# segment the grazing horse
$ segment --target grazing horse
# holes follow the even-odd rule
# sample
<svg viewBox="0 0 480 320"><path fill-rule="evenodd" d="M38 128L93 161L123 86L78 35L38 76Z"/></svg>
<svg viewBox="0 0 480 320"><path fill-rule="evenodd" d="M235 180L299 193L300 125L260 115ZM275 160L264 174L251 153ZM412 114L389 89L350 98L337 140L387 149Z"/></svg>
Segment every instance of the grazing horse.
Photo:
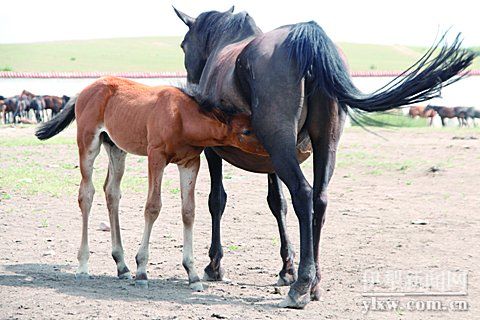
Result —
<svg viewBox="0 0 480 320"><path fill-rule="evenodd" d="M40 96L35 96L30 100L30 104L29 106L26 110L28 115L30 110L33 110L35 114L36 119L38 123L42 122L44 118L44 114L45 104L44 99Z"/></svg>
<svg viewBox="0 0 480 320"><path fill-rule="evenodd" d="M414 119L415 118L418 116L424 118L430 118L429 125L432 126L433 122L433 118L435 117L436 113L433 109L425 111L425 107L421 106L411 106L409 109L409 116Z"/></svg>
<svg viewBox="0 0 480 320"><path fill-rule="evenodd" d="M5 124L10 123L14 123L16 122L15 117L16 119L17 114L19 114L19 109L21 104L20 101L20 96L15 96L4 99L3 113L4 121Z"/></svg>
<svg viewBox="0 0 480 320"><path fill-rule="evenodd" d="M269 154L268 158L249 155L230 148L207 149L205 153L208 161L212 181L209 206L212 217L212 242L209 254L211 261L205 270L207 279L219 281L222 277L220 262L223 255L220 242L220 220L225 207L226 196L222 183L222 159L249 171L268 173L269 189L267 200L278 221L282 243L281 254L288 273L287 283L294 281L293 252L284 228L286 204L280 188L280 179L288 187L300 227L300 259L297 280L291 285L288 295L280 306L302 308L312 299L318 300L320 295L320 273L319 242L327 204L327 187L333 172L337 147L347 113L347 106L369 112L388 110L403 105L421 102L436 96L441 88L459 79L456 75L472 63L475 53L460 49L461 41L458 36L451 46L443 45L436 58L432 58L438 47L446 41L444 37L401 77L396 78L386 86L372 94L363 94L355 87L336 47L320 26L313 21L284 26L264 34L245 11L233 15L233 7L225 12L208 11L195 18L175 9L176 14L189 28L181 44L185 57L184 62L187 73L187 81L198 85L199 96L215 105L221 105L224 110L235 110L252 113L252 125L257 136ZM314 158L314 184L313 189L300 170L298 146L311 139Z"/></svg>
<svg viewBox="0 0 480 320"><path fill-rule="evenodd" d="M56 116L65 106L68 101L69 97L65 96L62 97L47 95L42 96L45 104L45 110L51 110L51 114L52 118Z"/></svg>
<svg viewBox="0 0 480 320"><path fill-rule="evenodd" d="M425 111L433 110L440 116L442 125L443 127L446 126L445 119L446 118L452 119L453 118L457 117L455 110L453 108L442 106L429 105L425 108ZM460 119L459 122L460 124Z"/></svg>
<svg viewBox="0 0 480 320"><path fill-rule="evenodd" d="M468 126L469 122L467 121L471 118L473 122L474 120L475 108L473 107L454 107L454 111L459 122L459 126Z"/></svg>
<svg viewBox="0 0 480 320"><path fill-rule="evenodd" d="M204 147L228 145L238 148L245 152L266 155L260 143L251 133L249 117L244 114L226 115L217 108L206 105L200 106L189 96L177 88L165 86L151 87L128 80L114 77L106 77L98 80L83 90L78 96L71 99L64 111L38 129L35 135L40 139L47 139L59 133L75 119L77 120L77 140L80 158L81 181L78 199L83 221L81 245L78 254L79 266L77 272L78 278L88 276L88 260L89 256L88 235L88 219L95 191L92 181L93 165L103 143L109 157L108 173L104 186L111 225L112 247L112 256L116 263L118 278L130 278L130 272L125 263L118 216L120 193L120 183L124 172L126 153L148 156L148 197L145 208L145 227L142 242L136 258L137 265L136 284L140 286L146 286L149 240L153 224L159 214L161 207L161 187L164 168L170 163L177 163L180 175L182 206L182 217L184 226L183 265L188 274L190 288L201 291L203 287L198 276L193 263L192 231L194 219L194 189L200 162L200 155Z"/></svg>

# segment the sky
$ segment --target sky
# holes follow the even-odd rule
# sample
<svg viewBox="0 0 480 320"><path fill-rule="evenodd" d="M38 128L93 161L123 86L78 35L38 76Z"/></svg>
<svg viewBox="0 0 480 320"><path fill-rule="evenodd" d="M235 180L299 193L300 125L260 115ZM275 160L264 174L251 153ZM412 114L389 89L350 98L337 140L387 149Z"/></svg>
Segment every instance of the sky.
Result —
<svg viewBox="0 0 480 320"><path fill-rule="evenodd" d="M332 0L281 1L249 0L138 0L132 1L110 0L7 0L0 5L0 43L17 43L83 39L152 36L183 36L188 29L176 16L172 9L172 5L193 17L204 11L217 10L223 12L235 4L235 12L246 11L254 18L257 24L264 32L286 24L314 20L322 26L330 37L336 42L344 42L430 46L438 34L450 28L450 35L462 32L465 46L480 46L480 24L475 0L459 0L446 2L437 0L406 0L396 1L362 0L358 1Z"/></svg>

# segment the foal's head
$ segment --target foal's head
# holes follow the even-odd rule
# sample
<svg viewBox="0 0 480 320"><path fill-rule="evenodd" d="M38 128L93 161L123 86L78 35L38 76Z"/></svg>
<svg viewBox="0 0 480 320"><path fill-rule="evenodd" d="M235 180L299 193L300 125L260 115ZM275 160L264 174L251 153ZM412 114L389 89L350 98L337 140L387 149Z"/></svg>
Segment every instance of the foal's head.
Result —
<svg viewBox="0 0 480 320"><path fill-rule="evenodd" d="M268 156L268 154L265 150L260 142L253 132L251 125L250 116L243 114L238 114L233 116L230 120L229 125L230 129L227 143L240 149L245 152L264 156Z"/></svg>

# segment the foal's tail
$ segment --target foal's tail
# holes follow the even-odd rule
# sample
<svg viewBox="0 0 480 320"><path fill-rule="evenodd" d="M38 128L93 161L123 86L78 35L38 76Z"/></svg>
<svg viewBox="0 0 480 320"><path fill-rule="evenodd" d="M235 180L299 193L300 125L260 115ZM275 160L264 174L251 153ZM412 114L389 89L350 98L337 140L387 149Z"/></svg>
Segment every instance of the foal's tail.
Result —
<svg viewBox="0 0 480 320"><path fill-rule="evenodd" d="M45 140L50 138L56 135L62 131L70 124L75 120L75 106L78 95L73 97L68 101L63 110L56 116L49 121L40 125L37 129L35 133L36 137L41 140Z"/></svg>
<svg viewBox="0 0 480 320"><path fill-rule="evenodd" d="M468 67L476 56L473 52L460 48L461 44L460 33L455 39L451 46L447 46L445 39L446 34L433 46L412 66L383 87L371 94L364 94L353 84L348 71L334 44L319 25L312 21L294 25L290 31L285 41L290 59L296 61L300 79L306 76L312 80L315 89L319 89L332 98L336 98L339 102L354 108L369 112L383 111L404 105L421 102L439 96L442 88L455 82L463 77L457 75ZM432 55L438 51L438 55L433 59Z"/></svg>

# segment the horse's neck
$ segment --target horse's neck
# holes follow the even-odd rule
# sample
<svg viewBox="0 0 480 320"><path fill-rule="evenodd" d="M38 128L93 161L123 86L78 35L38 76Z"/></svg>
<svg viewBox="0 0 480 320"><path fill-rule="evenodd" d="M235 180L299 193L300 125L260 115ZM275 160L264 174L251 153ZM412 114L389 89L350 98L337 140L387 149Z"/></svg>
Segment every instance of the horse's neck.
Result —
<svg viewBox="0 0 480 320"><path fill-rule="evenodd" d="M239 55L243 50L255 37L251 37L238 42L233 43L218 49L208 58L207 63L204 69L199 85L199 89L202 96L216 105L221 105L220 108L233 109L245 113L250 113L250 108L247 102L238 89L236 83L234 74L235 70L236 61Z"/></svg>

